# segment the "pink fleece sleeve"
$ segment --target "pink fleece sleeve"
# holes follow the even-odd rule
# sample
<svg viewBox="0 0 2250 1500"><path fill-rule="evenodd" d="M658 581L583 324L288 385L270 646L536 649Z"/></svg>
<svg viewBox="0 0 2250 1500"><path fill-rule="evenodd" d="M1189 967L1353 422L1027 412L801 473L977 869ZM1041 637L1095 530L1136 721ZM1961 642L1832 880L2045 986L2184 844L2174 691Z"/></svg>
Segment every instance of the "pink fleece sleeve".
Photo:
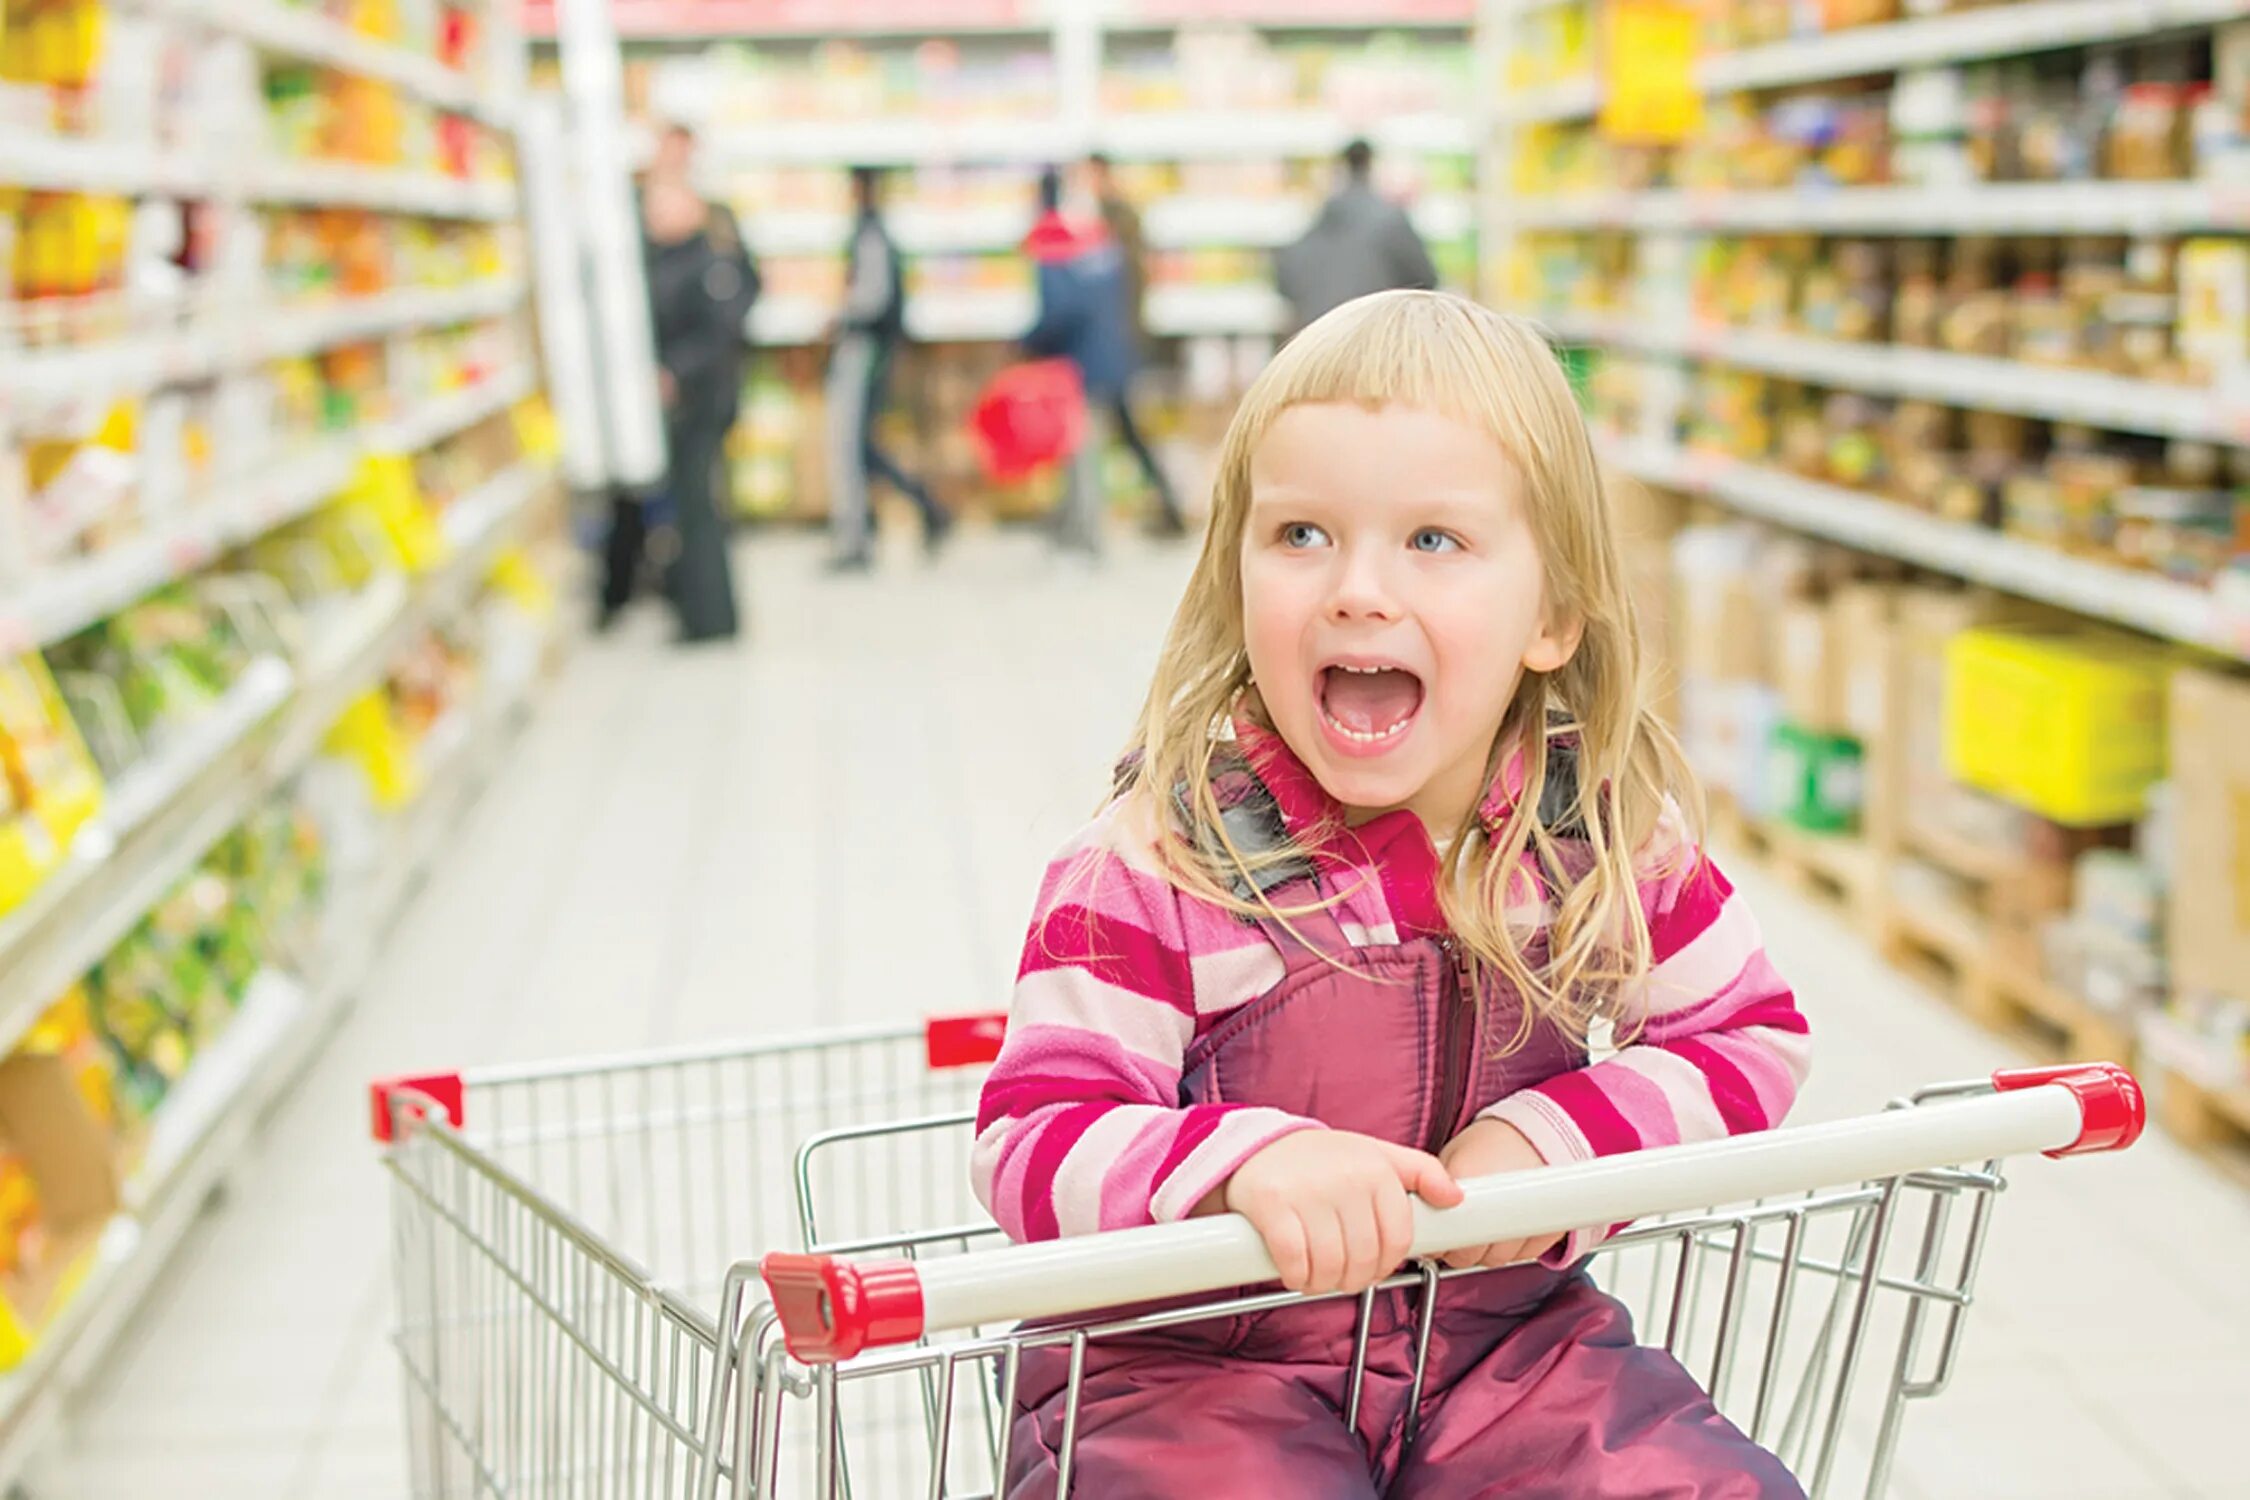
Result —
<svg viewBox="0 0 2250 1500"><path fill-rule="evenodd" d="M1048 870L1021 962L1006 1042L982 1091L972 1163L974 1190L1003 1230L1020 1242L1182 1219L1249 1156L1282 1135L1317 1124L1281 1111L1255 1107L1179 1104L1182 1061L1198 1017L1197 973L1239 975L1246 965L1208 951L1212 941L1263 944L1258 929L1205 912L1117 846L1114 808ZM1238 997L1212 996L1207 1002L1224 1006Z"/></svg>
<svg viewBox="0 0 2250 1500"><path fill-rule="evenodd" d="M1768 960L1753 913L1715 864L1693 852L1677 869L1643 888L1651 926L1652 970L1628 999L1626 1013L1640 1028L1616 1054L1502 1099L1483 1113L1517 1127L1549 1164L1579 1162L1626 1151L1711 1140L1776 1126L1790 1109L1809 1067L1809 1030L1789 987ZM1561 1264L1575 1259L1606 1235L1598 1230L1577 1233L1549 1259Z"/></svg>

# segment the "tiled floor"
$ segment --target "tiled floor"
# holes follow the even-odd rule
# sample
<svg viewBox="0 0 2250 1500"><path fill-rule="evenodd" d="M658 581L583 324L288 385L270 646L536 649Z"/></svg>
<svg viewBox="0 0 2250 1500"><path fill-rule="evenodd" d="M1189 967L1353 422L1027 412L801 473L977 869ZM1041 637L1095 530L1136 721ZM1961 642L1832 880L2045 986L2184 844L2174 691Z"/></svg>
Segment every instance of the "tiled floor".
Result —
<svg viewBox="0 0 2250 1500"><path fill-rule="evenodd" d="M1102 793L1109 757L1137 703L1186 555L1129 547L1099 571L1062 571L1027 537L968 536L934 569L902 555L871 579L823 581L808 541L766 541L747 554L753 636L742 651L670 652L653 617L581 651L399 926L360 1006L268 1131L261 1161L198 1235L34 1494L54 1500L266 1500L404 1495L397 1381L386 1346L385 1199L363 1125L363 1080L390 1072L990 1006L1004 998L1036 872ZM1910 1422L1895 1493L1940 1499L2217 1497L2247 1494L2238 1430L2250 1392L2250 1196L2153 1135L2127 1158L2023 1164L2005 1198L1956 1389ZM1977 1074L2012 1060L2006 1049L1894 975L1828 917L1744 871L1782 969L1798 984L1820 1040L1815 1079L1800 1117L1864 1111L1913 1082Z"/></svg>

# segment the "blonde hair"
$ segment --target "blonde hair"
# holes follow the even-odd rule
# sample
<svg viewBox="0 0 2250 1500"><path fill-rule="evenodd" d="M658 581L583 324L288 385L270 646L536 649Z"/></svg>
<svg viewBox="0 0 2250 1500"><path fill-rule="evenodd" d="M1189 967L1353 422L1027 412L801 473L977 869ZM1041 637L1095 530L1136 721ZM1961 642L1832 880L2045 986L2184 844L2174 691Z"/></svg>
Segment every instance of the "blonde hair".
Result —
<svg viewBox="0 0 2250 1500"><path fill-rule="evenodd" d="M1284 347L1246 392L1222 443L1208 535L1169 632L1128 753L1128 796L1147 799L1160 864L1179 887L1236 912L1289 917L1265 897L1259 874L1319 857L1303 846L1244 850L1226 827L1212 777L1235 713L1260 716L1245 645L1241 559L1253 455L1279 414L1296 405L1333 402L1426 409L1491 435L1521 471L1531 528L1544 566L1549 619L1579 628L1577 649L1560 669L1523 676L1492 749L1487 785L1510 747L1522 750L1524 783L1502 830L1485 838L1475 807L1450 841L1440 893L1451 932L1475 962L1509 979L1527 1000L1516 1047L1541 1015L1581 1038L1621 991L1646 975L1652 955L1638 885L1659 832L1676 836L1677 851L1693 850L1701 805L1675 739L1650 710L1639 631L1600 470L1566 373L1535 326L1446 293L1399 291L1357 299L1318 319ZM1538 898L1523 869L1529 851L1553 900L1547 952L1535 962L1509 919L1509 904ZM1550 774L1550 738L1575 740L1576 793L1551 830L1539 817ZM1325 842L1338 828L1314 829L1305 843ZM1668 814L1686 808L1684 828Z"/></svg>

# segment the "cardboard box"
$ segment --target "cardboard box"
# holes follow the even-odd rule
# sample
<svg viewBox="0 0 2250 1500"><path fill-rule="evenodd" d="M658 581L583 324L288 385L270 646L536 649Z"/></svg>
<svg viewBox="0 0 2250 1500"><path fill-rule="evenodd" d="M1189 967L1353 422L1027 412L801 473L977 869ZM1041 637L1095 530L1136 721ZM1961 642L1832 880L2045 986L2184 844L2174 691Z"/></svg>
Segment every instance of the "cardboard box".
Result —
<svg viewBox="0 0 2250 1500"><path fill-rule="evenodd" d="M1786 721L1818 737L1845 734L1845 685L1841 651L1828 607L1814 600L1786 601L1775 610L1771 659Z"/></svg>
<svg viewBox="0 0 2250 1500"><path fill-rule="evenodd" d="M57 1055L17 1054L0 1063L0 1138L23 1162L37 1191L46 1245L37 1259L0 1278L0 1369L11 1368L25 1357L85 1279L101 1237L122 1204L114 1137L94 1115L67 1058Z"/></svg>
<svg viewBox="0 0 2250 1500"><path fill-rule="evenodd" d="M2171 962L2176 989L2250 999L2250 752L2250 680L2199 669L2176 671L2170 691L2172 796L2174 800L2174 877L2168 930Z"/></svg>
<svg viewBox="0 0 2250 1500"><path fill-rule="evenodd" d="M1899 590L1884 584L1857 584L1838 589L1829 602L1829 630L1841 697L1838 730L1857 739L1872 752L1896 732L1895 698L1896 680L1894 602Z"/></svg>
<svg viewBox="0 0 2250 1500"><path fill-rule="evenodd" d="M1740 526L1692 527L1680 533L1672 546L1675 618L1674 637L1678 645L1680 670L1685 680L1709 683L1764 682L1767 677L1768 633L1754 569L1757 535Z"/></svg>
<svg viewBox="0 0 2250 1500"><path fill-rule="evenodd" d="M1897 771L1893 779L1902 829L1909 833L1926 821L1936 823L1932 831L1940 841L1949 841L1952 831L1940 814L1956 790L1945 764L1945 695L1948 643L1962 631L2012 613L2015 608L1992 594L1917 586L1898 591L1896 602Z"/></svg>

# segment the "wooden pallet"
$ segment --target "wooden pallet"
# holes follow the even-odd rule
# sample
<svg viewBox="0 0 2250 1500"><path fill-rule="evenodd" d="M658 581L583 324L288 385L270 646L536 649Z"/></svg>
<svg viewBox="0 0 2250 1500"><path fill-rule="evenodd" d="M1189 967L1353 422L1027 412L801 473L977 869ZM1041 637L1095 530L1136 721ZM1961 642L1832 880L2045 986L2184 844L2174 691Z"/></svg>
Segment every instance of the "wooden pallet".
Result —
<svg viewBox="0 0 2250 1500"><path fill-rule="evenodd" d="M2144 1068L2142 1076L2152 1097L2158 1122L2179 1141L2195 1150L2238 1179L2250 1184L2250 1087L2239 1086L2230 1090L2212 1089L2183 1073L2158 1065Z"/></svg>
<svg viewBox="0 0 2250 1500"><path fill-rule="evenodd" d="M1902 902L1887 910L1880 947L1885 959L1939 993L1979 1024L2012 1040L2036 1057L2058 1061L2112 1061L2130 1065L2135 1055L2135 1039L2129 1023L2105 1012L2046 979L2030 963L1995 952L1977 919L1965 911L1918 908Z"/></svg>
<svg viewBox="0 0 2250 1500"><path fill-rule="evenodd" d="M2250 1183L2250 1082L2214 1079L2207 1060L2198 1058L2195 1043L2161 1014L2142 1018L2140 1075L2149 1093L2156 1120L2177 1139L2245 1181Z"/></svg>
<svg viewBox="0 0 2250 1500"><path fill-rule="evenodd" d="M1856 836L1811 834L1788 826L1749 818L1731 803L1714 799L1710 817L1712 837L1726 852L1744 855L1798 892L1842 915L1852 926L1871 937L1879 931L1883 881L1880 863L1873 849Z"/></svg>

